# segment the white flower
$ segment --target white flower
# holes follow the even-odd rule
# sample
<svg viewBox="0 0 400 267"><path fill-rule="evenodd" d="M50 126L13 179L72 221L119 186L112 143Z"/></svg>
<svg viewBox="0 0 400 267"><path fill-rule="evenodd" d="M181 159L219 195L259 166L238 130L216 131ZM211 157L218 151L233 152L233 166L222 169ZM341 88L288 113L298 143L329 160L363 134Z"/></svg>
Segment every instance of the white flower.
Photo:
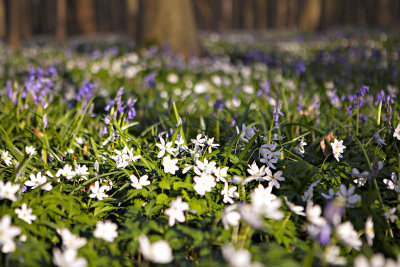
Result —
<svg viewBox="0 0 400 267"><path fill-rule="evenodd" d="M13 240L15 236L19 235L21 231L19 227L13 226L11 226L11 217L8 215L4 215L2 219L0 221L0 241L1 251L4 253L9 253L15 251L16 246Z"/></svg>
<svg viewBox="0 0 400 267"><path fill-rule="evenodd" d="M164 264L172 262L173 260L172 250L169 245L167 241L163 240L161 240L157 241L152 244L151 245L149 240L146 236L142 235L139 238L140 251L145 259L154 263L159 264Z"/></svg>
<svg viewBox="0 0 400 267"><path fill-rule="evenodd" d="M354 263L354 267L396 267L400 266L400 256L397 257L397 261L394 260L390 258L386 259L385 258L383 254L379 253L373 255L370 259L370 260L365 256L363 255L359 255L355 258Z"/></svg>
<svg viewBox="0 0 400 267"><path fill-rule="evenodd" d="M212 138L208 138L205 143L211 148L215 148L219 146L219 144L215 143L214 142L214 137Z"/></svg>
<svg viewBox="0 0 400 267"><path fill-rule="evenodd" d="M84 246L86 243L87 242L85 238L77 236L71 233L69 229L65 228L61 229L59 229L58 228L57 233L62 237L63 247L65 250L76 250Z"/></svg>
<svg viewBox="0 0 400 267"><path fill-rule="evenodd" d="M368 245L372 247L374 236L375 238L374 227L373 221L371 216L367 218L365 225L365 234L367 241Z"/></svg>
<svg viewBox="0 0 400 267"><path fill-rule="evenodd" d="M165 143L164 139L161 136L160 139L161 144L156 144L156 146L160 148L160 152L158 153L157 157L160 158L164 157L165 153L166 152L167 152L172 155L175 153L176 149L174 148L172 148L172 143L171 141L166 144Z"/></svg>
<svg viewBox="0 0 400 267"><path fill-rule="evenodd" d="M393 223L397 218L397 215L395 214L396 210L396 207L394 207L390 209L384 213L385 217Z"/></svg>
<svg viewBox="0 0 400 267"><path fill-rule="evenodd" d="M326 248L322 254L322 258L323 262L333 265L344 265L347 263L347 259L344 257L340 257L340 249L338 246L332 245L327 247Z"/></svg>
<svg viewBox="0 0 400 267"><path fill-rule="evenodd" d="M273 174L275 175L272 176L267 176L266 175L265 180L269 181L269 184L267 184L271 187L273 187L275 186L278 190L280 187L279 181L283 181L286 179L280 175L282 175L282 171L279 171Z"/></svg>
<svg viewBox="0 0 400 267"><path fill-rule="evenodd" d="M56 177L60 177L61 175L65 177L65 178L69 180L75 177L76 176L76 172L74 171L72 171L72 166L68 164L67 164L65 165L64 165L63 169L59 169L57 173L56 172Z"/></svg>
<svg viewBox="0 0 400 267"><path fill-rule="evenodd" d="M284 197L286 204L292 212L298 215L305 216L306 216L305 212L304 211L304 207L302 206L298 206L288 200L286 196L284 196Z"/></svg>
<svg viewBox="0 0 400 267"><path fill-rule="evenodd" d="M111 222L111 221L108 220L105 222L98 221L96 225L96 228L93 233L94 237L103 239L104 240L108 242L113 242L116 237L118 236L117 229L118 228L117 224Z"/></svg>
<svg viewBox="0 0 400 267"><path fill-rule="evenodd" d="M16 201L17 199L15 195L17 191L18 191L20 187L19 184L13 184L9 181L7 181L4 185L4 181L0 181L0 199L8 199L12 201Z"/></svg>
<svg viewBox="0 0 400 267"><path fill-rule="evenodd" d="M32 189L36 188L37 187L41 187L42 190L49 191L53 188L52 187L51 183L47 183L47 177L43 175L42 177L41 172L38 172L36 176L32 173L30 175L30 180L27 180L24 184L25 186L32 187Z"/></svg>
<svg viewBox="0 0 400 267"><path fill-rule="evenodd" d="M8 155L8 151L2 151L1 158L6 165L8 166L12 165L12 157Z"/></svg>
<svg viewBox="0 0 400 267"><path fill-rule="evenodd" d="M226 207L222 215L222 219L221 219L225 229L228 230L229 228L229 226L238 226L240 221L241 217L240 213L235 210L237 207L237 205L231 205L227 207Z"/></svg>
<svg viewBox="0 0 400 267"><path fill-rule="evenodd" d="M268 218L275 220L281 220L284 215L279 209L281 206L281 200L277 198L274 194L271 193L273 187L268 187L264 188L260 183L259 185L251 194L251 207L253 212L257 214L261 214Z"/></svg>
<svg viewBox="0 0 400 267"><path fill-rule="evenodd" d="M162 163L164 168L164 172L166 173L170 173L174 175L177 170L179 170L179 167L177 166L176 165L178 161L178 159L170 159L172 158L168 155L163 158L163 162Z"/></svg>
<svg viewBox="0 0 400 267"><path fill-rule="evenodd" d="M107 189L107 186L104 186L104 185L100 187L98 181L96 181L93 187L93 185L90 186L91 193L92 192L89 196L91 198L98 198L96 199L101 200L108 197L108 195L103 192Z"/></svg>
<svg viewBox="0 0 400 267"><path fill-rule="evenodd" d="M354 180L354 183L356 183L358 187L364 186L368 180L368 178L370 174L368 171L365 171L361 173L360 172L357 168L353 168L352 173L353 175L357 177L358 178Z"/></svg>
<svg viewBox="0 0 400 267"><path fill-rule="evenodd" d="M321 215L322 211L320 206L318 205L313 205L312 201L308 201L307 203L306 210L306 217L309 222L319 227L325 226L326 222L325 218L321 217Z"/></svg>
<svg viewBox="0 0 400 267"><path fill-rule="evenodd" d="M319 184L320 180L317 180L317 181L311 184L307 190L303 193L302 200L304 201L308 201L313 200L313 191L315 187Z"/></svg>
<svg viewBox="0 0 400 267"><path fill-rule="evenodd" d="M328 192L328 194L322 193L321 194L324 198L330 200L328 199L333 199L335 196L336 193L331 187Z"/></svg>
<svg viewBox="0 0 400 267"><path fill-rule="evenodd" d="M22 208L17 208L16 207L15 212L18 216L18 218L23 220L29 224L31 224L36 218L36 216L34 215L32 215L32 210L31 208L27 208L27 204L25 203L23 203L21 207Z"/></svg>
<svg viewBox="0 0 400 267"><path fill-rule="evenodd" d="M400 139L400 123L399 123L394 131L393 137L396 137L399 141Z"/></svg>
<svg viewBox="0 0 400 267"><path fill-rule="evenodd" d="M353 186L350 186L350 188L348 190L344 184L341 184L338 192L337 193L338 200L342 201L344 203L348 203L346 204L350 207L354 206L354 204L360 200L361 200L361 196L360 196L357 194L355 194L355 189L357 189Z"/></svg>
<svg viewBox="0 0 400 267"><path fill-rule="evenodd" d="M226 179L225 179L227 176L228 175L227 172L229 168L230 167L222 167L224 168L217 167L219 168L214 168L214 174L216 178L217 183L219 181L226 182Z"/></svg>
<svg viewBox="0 0 400 267"><path fill-rule="evenodd" d="M304 140L304 138L302 138L300 142L296 148L295 151L296 151L301 155L303 155L305 152L305 148L304 148L307 144Z"/></svg>
<svg viewBox="0 0 400 267"><path fill-rule="evenodd" d="M339 141L336 139L334 139L334 143L331 143L332 148L335 159L339 162L339 158L342 158L342 155L341 155L346 147L346 146L343 145L343 140Z"/></svg>
<svg viewBox="0 0 400 267"><path fill-rule="evenodd" d="M391 180L387 179L383 179L383 181L387 186L387 188L391 190L395 190L398 194L399 193L398 180L396 173L392 172L391 176Z"/></svg>
<svg viewBox="0 0 400 267"><path fill-rule="evenodd" d="M197 175L201 176L203 173L207 174L211 174L216 171L215 170L216 162L214 161L210 162L209 163L207 159L204 159L204 161L197 160L196 162L196 166L194 166L194 171Z"/></svg>
<svg viewBox="0 0 400 267"><path fill-rule="evenodd" d="M237 188L236 186L230 187L232 188L228 188L228 184L226 181L225 184L224 188L221 192L221 196L222 194L224 196L223 201L225 203L229 203L233 204L234 202L232 198L235 198L239 196L239 193L235 192Z"/></svg>
<svg viewBox="0 0 400 267"><path fill-rule="evenodd" d="M373 137L374 137L374 138L377 143L378 144L382 146L382 145L386 145L385 140L381 138L378 132L376 133L375 133Z"/></svg>
<svg viewBox="0 0 400 267"><path fill-rule="evenodd" d="M211 192L212 188L216 186L215 178L212 175L204 173L200 176L194 176L193 181L194 179L195 184L193 187L196 192L200 195L205 195L206 192Z"/></svg>
<svg viewBox="0 0 400 267"><path fill-rule="evenodd" d="M222 248L222 252L223 258L227 261L230 266L235 267L245 267L243 266L249 267L264 266L260 264L261 263L251 261L251 256L250 252L244 249L240 249L236 250L232 245L224 245Z"/></svg>
<svg viewBox="0 0 400 267"><path fill-rule="evenodd" d="M88 168L87 169L86 165L80 166L79 164L75 167L75 171L76 175L81 177L81 179L87 180L87 176L89 175Z"/></svg>
<svg viewBox="0 0 400 267"><path fill-rule="evenodd" d="M75 141L80 145L83 145L84 144L86 140L82 137L75 137Z"/></svg>
<svg viewBox="0 0 400 267"><path fill-rule="evenodd" d="M196 137L196 139L191 139L191 141L195 146L196 150L199 149L200 149L205 146L205 142L208 140L206 138L202 138L202 134L198 134Z"/></svg>
<svg viewBox="0 0 400 267"><path fill-rule="evenodd" d="M148 179L148 176L146 175L140 177L140 179L138 179L135 175L131 175L130 178L131 182L132 180L131 186L137 189L142 189L143 185L144 186L150 185L150 181L146 180Z"/></svg>
<svg viewBox="0 0 400 267"><path fill-rule="evenodd" d="M257 165L255 161L254 161L252 165L248 165L249 167L247 170L248 172L251 176L253 180L259 180L264 177L267 173L266 174L266 169L268 169L271 174L271 175L268 176L272 176L272 174L270 170L264 165L259 168Z"/></svg>
<svg viewBox="0 0 400 267"><path fill-rule="evenodd" d="M240 134L240 138L243 142L248 143L254 136L258 131L255 126L251 126L247 128L245 124L242 124L242 131L239 131L239 129L236 125L236 128L237 134Z"/></svg>
<svg viewBox="0 0 400 267"><path fill-rule="evenodd" d="M53 262L56 266L63 267L86 267L87 265L87 261L84 257L77 258L77 250L72 249L68 249L64 251L64 252L57 248L53 248Z"/></svg>
<svg viewBox="0 0 400 267"><path fill-rule="evenodd" d="M169 226L172 227L175 223L175 221L182 222L186 221L185 220L185 218L184 211L185 211L189 209L189 207L188 203L182 201L182 199L179 195L175 200L171 202L171 206L167 209L165 210L165 214L169 216Z"/></svg>
<svg viewBox="0 0 400 267"><path fill-rule="evenodd" d="M116 166L117 168L121 168L123 169L129 165L130 163L135 162L141 157L140 155L136 156L133 156L133 148L130 149L126 146L125 146L122 151L120 151L116 149L113 151L117 154L116 155L111 157L115 162L116 160Z"/></svg>
<svg viewBox="0 0 400 267"><path fill-rule="evenodd" d="M179 80L179 77L174 73L170 73L169 75L168 73L167 80L168 82L172 84L176 84Z"/></svg>
<svg viewBox="0 0 400 267"><path fill-rule="evenodd" d="M335 231L336 237L346 245L353 248L357 250L359 250L362 245L362 241L359 238L356 231L355 231L351 222L347 221L337 226Z"/></svg>
<svg viewBox="0 0 400 267"><path fill-rule="evenodd" d="M267 164L269 168L275 169L275 168L274 164L278 162L278 156L282 154L281 153L280 151L275 151L276 147L277 149L277 144L273 142L273 143L269 145L267 144L262 145L259 151L260 158L260 162Z"/></svg>
<svg viewBox="0 0 400 267"><path fill-rule="evenodd" d="M30 156L36 155L36 149L32 146L26 146L25 149L26 154Z"/></svg>

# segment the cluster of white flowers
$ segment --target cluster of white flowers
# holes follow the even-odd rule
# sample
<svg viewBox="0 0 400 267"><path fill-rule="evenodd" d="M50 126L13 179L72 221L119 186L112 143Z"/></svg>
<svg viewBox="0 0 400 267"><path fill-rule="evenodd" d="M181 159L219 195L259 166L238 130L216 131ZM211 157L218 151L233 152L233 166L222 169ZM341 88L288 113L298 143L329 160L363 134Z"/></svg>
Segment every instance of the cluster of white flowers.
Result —
<svg viewBox="0 0 400 267"><path fill-rule="evenodd" d="M122 151L120 151L116 149L114 151L116 155L111 157L116 163L116 167L119 168L123 169L133 162L135 162L142 157L140 155L134 156L133 153L133 148L130 149L126 146L125 146Z"/></svg>
<svg viewBox="0 0 400 267"><path fill-rule="evenodd" d="M78 249L82 247L87 243L86 239L75 235L71 233L69 229L64 228L62 229L58 229L57 232L62 238L62 251L58 248L53 248L53 263L57 266L61 267L74 266L83 267L87 266L87 260L81 257L79 258L77 257L78 253Z"/></svg>
<svg viewBox="0 0 400 267"><path fill-rule="evenodd" d="M250 167L247 169L248 173L252 176L246 178L246 182L248 182L252 180L267 181L270 183L268 185L272 187L276 187L278 190L280 187L280 181L284 181L285 179L282 175L282 171L278 171L273 174L269 167L265 166L265 165L260 167L260 169L254 161L252 165L247 165Z"/></svg>
<svg viewBox="0 0 400 267"><path fill-rule="evenodd" d="M58 170L56 174L56 177L64 176L67 180L69 180L77 176L82 180L87 180L88 178L87 176L90 174L86 165L82 165L82 166L78 164L75 165L75 171L73 171L72 166L68 164L65 164L63 168ZM48 174L50 176L52 176L49 172L45 173Z"/></svg>
<svg viewBox="0 0 400 267"><path fill-rule="evenodd" d="M389 258L385 258L383 254L379 253L373 255L372 256L369 260L366 256L362 255L359 255L355 258L354 263L354 267L396 267L400 266L400 256L399 254L396 260Z"/></svg>
<svg viewBox="0 0 400 267"><path fill-rule="evenodd" d="M273 165L278 162L278 158L281 154L281 152L279 151L275 151L277 147L277 143L273 142L270 144L266 144L262 145L259 152L260 158L260 162L264 163L265 164L269 167L273 169L275 169L277 168Z"/></svg>
<svg viewBox="0 0 400 267"><path fill-rule="evenodd" d="M334 139L334 141L331 145L334 157L339 163L339 159L343 157L342 154L343 153L346 146L343 145L343 140L339 141L336 139Z"/></svg>

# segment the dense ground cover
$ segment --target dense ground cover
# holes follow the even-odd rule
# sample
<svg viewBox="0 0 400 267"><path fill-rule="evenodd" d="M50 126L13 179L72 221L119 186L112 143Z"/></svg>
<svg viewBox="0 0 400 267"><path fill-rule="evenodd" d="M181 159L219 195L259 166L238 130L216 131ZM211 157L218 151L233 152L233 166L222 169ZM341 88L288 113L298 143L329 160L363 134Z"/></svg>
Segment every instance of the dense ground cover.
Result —
<svg viewBox="0 0 400 267"><path fill-rule="evenodd" d="M399 249L400 222L398 218L400 161L399 71L400 41L398 34L333 32L322 36L268 36L256 37L245 34L204 37L207 57L186 62L172 54L167 48L136 50L133 44L75 43L63 48L51 45L26 47L18 55L1 46L0 61L1 102L0 107L0 201L1 205L0 230L1 263L6 266L56 265L61 266L120 266L142 264L259 266L305 266L338 265L373 266L378 261L389 266L400 266Z"/></svg>

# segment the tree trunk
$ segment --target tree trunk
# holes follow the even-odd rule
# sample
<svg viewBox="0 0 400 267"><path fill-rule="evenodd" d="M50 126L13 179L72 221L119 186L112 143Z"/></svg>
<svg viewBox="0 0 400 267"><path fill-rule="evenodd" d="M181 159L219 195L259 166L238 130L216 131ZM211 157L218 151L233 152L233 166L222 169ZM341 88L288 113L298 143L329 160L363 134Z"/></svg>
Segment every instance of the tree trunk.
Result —
<svg viewBox="0 0 400 267"><path fill-rule="evenodd" d="M337 0L325 0L323 4L323 15L321 19L321 24L324 29L331 27L338 23L336 16L336 14Z"/></svg>
<svg viewBox="0 0 400 267"><path fill-rule="evenodd" d="M288 4L287 11L287 24L289 28L293 28L297 27L298 8L297 7L298 5L298 1L296 0L288 0L287 6Z"/></svg>
<svg viewBox="0 0 400 267"><path fill-rule="evenodd" d="M66 37L66 31L67 23L66 25L67 11L67 5L66 0L58 0L57 3L57 13L56 34L56 38L57 42L62 43L65 41Z"/></svg>
<svg viewBox="0 0 400 267"><path fill-rule="evenodd" d="M142 4L142 13L143 17L140 29L141 36L140 40L142 44L157 43L155 44L162 45L167 42L171 50L183 55L187 58L191 55L196 55L199 53L193 7L190 0L146 0L141 2Z"/></svg>
<svg viewBox="0 0 400 267"><path fill-rule="evenodd" d="M252 29L254 21L253 2L252 0L248 0L246 1L242 1L242 6L243 18L244 28L247 29Z"/></svg>
<svg viewBox="0 0 400 267"><path fill-rule="evenodd" d="M20 50L21 46L20 33L20 22L19 18L20 10L19 12L20 6L20 0L11 0L13 1L9 1L9 15L10 13L9 20L8 41L9 46L13 49L17 51Z"/></svg>
<svg viewBox="0 0 400 267"><path fill-rule="evenodd" d="M224 31L228 29L232 29L233 25L232 25L233 5L233 1L231 0L221 0L221 18L219 19L218 20L219 25L218 26L220 31Z"/></svg>
<svg viewBox="0 0 400 267"><path fill-rule="evenodd" d="M303 1L304 5L301 11L299 21L299 26L301 30L306 31L314 31L318 29L320 21L321 13L321 0L305 0Z"/></svg>
<svg viewBox="0 0 400 267"><path fill-rule="evenodd" d="M255 0L255 8L254 12L255 18L255 25L256 29L261 30L266 30L267 26L267 2L269 1L265 0Z"/></svg>
<svg viewBox="0 0 400 267"><path fill-rule="evenodd" d="M0 39L4 37L5 37L6 33L6 20L5 13L6 15L5 9L5 5L4 0L0 0Z"/></svg>
<svg viewBox="0 0 400 267"><path fill-rule="evenodd" d="M382 27L388 27L390 26L392 21L391 16L390 0L380 0L378 6L378 25Z"/></svg>
<svg viewBox="0 0 400 267"><path fill-rule="evenodd" d="M279 28L284 28L288 25L286 25L287 17L287 7L288 9L287 3L288 5L287 0L279 0L277 3L277 8L276 27Z"/></svg>
<svg viewBox="0 0 400 267"><path fill-rule="evenodd" d="M126 0L127 10L127 32L129 36L137 38L137 28L138 20L137 18L138 14L139 4L138 0Z"/></svg>
<svg viewBox="0 0 400 267"><path fill-rule="evenodd" d="M82 34L91 34L95 32L95 20L94 9L92 0L80 0L78 1L77 12L78 20L80 28Z"/></svg>

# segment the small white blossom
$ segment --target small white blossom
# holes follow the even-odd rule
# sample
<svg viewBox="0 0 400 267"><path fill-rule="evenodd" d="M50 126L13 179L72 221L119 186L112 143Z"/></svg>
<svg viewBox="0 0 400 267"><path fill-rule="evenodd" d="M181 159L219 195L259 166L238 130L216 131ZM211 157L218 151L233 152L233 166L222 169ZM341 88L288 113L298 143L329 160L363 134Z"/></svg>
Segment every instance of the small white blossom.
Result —
<svg viewBox="0 0 400 267"><path fill-rule="evenodd" d="M235 210L237 207L237 205L231 205L227 207L226 207L222 215L222 219L221 219L225 229L228 230L230 226L238 226L240 221L241 217L240 213Z"/></svg>
<svg viewBox="0 0 400 267"><path fill-rule="evenodd" d="M169 216L169 226L172 227L175 223L175 221L182 222L186 221L185 220L185 218L184 211L185 211L189 209L189 207L188 203L182 201L182 199L179 195L175 200L171 202L171 206L167 209L165 210L165 214Z"/></svg>
<svg viewBox="0 0 400 267"><path fill-rule="evenodd" d="M333 265L344 265L347 263L347 259L344 257L340 257L340 249L338 246L332 245L327 247L326 248L322 254L322 258L323 262Z"/></svg>
<svg viewBox="0 0 400 267"><path fill-rule="evenodd" d="M304 213L304 208L305 207L296 205L288 200L286 196L284 196L284 199L286 204L290 210L294 213L298 215L305 216L306 216L305 211Z"/></svg>
<svg viewBox="0 0 400 267"><path fill-rule="evenodd" d="M348 221L338 225L335 230L336 237L346 245L355 249L358 250L360 249L362 245L362 241L360 240L356 231L355 231L351 222Z"/></svg>
<svg viewBox="0 0 400 267"><path fill-rule="evenodd" d="M279 171L273 174L275 175L272 176L267 176L266 175L265 180L269 181L269 184L267 184L271 187L276 187L278 190L280 187L279 181L283 181L286 179L280 175L282 175L282 171Z"/></svg>
<svg viewBox="0 0 400 267"><path fill-rule="evenodd" d="M258 131L255 126L251 126L246 128L246 125L244 124L242 124L242 128L241 132L237 126L236 127L237 134L240 134L240 138L244 143L248 143L254 136Z"/></svg>
<svg viewBox="0 0 400 267"><path fill-rule="evenodd" d="M396 207L394 207L388 210L389 211L384 212L385 217L393 223L398 217L397 216L395 213L396 213Z"/></svg>
<svg viewBox="0 0 400 267"><path fill-rule="evenodd" d="M267 175L266 169L268 169L271 174L268 176L272 176L272 174L270 170L264 165L259 168L256 163L255 160L252 165L248 165L249 168L247 170L250 175L250 177L254 180L260 180L266 175Z"/></svg>
<svg viewBox="0 0 400 267"><path fill-rule="evenodd" d="M306 202L307 201L313 200L313 191L316 186L320 183L320 180L317 180L317 181L311 184L307 190L303 193L302 200Z"/></svg>
<svg viewBox="0 0 400 267"><path fill-rule="evenodd" d="M157 147L159 147L160 151L157 156L159 158L165 157L164 156L166 152L167 152L172 155L174 155L174 154L177 150L171 146L173 145L171 141L167 143L165 143L165 141L161 136L160 138L160 143L162 144L156 144Z"/></svg>
<svg viewBox="0 0 400 267"><path fill-rule="evenodd" d="M21 231L19 227L13 226L11 224L11 217L8 215L4 215L0 221L0 242L1 252L5 253L9 253L15 251L16 247L15 243L13 239L18 235L19 235Z"/></svg>
<svg viewBox="0 0 400 267"><path fill-rule="evenodd" d="M79 267L86 267L87 265L87 261L86 259L81 257L77 258L77 250L72 249L68 249L64 251L62 251L58 248L54 248L53 251L53 262L56 266L63 267L72 267L70 266Z"/></svg>
<svg viewBox="0 0 400 267"><path fill-rule="evenodd" d="M72 171L72 166L68 164L66 164L61 170L60 168L56 174L56 177L64 176L68 181L76 176L76 172L74 171Z"/></svg>
<svg viewBox="0 0 400 267"><path fill-rule="evenodd" d="M174 175L177 170L179 170L179 167L177 166L176 165L178 161L178 159L170 159L172 158L168 155L163 158L163 162L162 163L164 168L164 172L166 173L170 173Z"/></svg>
<svg viewBox="0 0 400 267"><path fill-rule="evenodd" d="M79 164L75 167L75 171L76 175L81 177L81 179L86 180L87 180L87 176L89 175L88 169L86 165L80 166Z"/></svg>
<svg viewBox="0 0 400 267"><path fill-rule="evenodd" d="M19 219L23 220L29 224L31 224L36 218L36 216L32 214L32 209L30 208L28 208L26 203L23 203L21 207L22 208L17 208L15 209L15 213L16 213Z"/></svg>
<svg viewBox="0 0 400 267"><path fill-rule="evenodd" d="M0 181L0 199L8 199L12 201L16 201L17 199L15 195L17 191L18 191L20 187L19 184L13 184L9 181L8 180L5 184L3 181Z"/></svg>
<svg viewBox="0 0 400 267"><path fill-rule="evenodd" d="M94 237L102 239L108 242L113 242L116 237L118 236L117 229L118 228L117 224L114 223L108 220L105 222L98 221L96 225L96 227L93 233Z"/></svg>
<svg viewBox="0 0 400 267"><path fill-rule="evenodd" d="M240 249L236 250L232 245L226 245L222 247L222 252L223 258L227 261L230 266L235 267L245 267L243 266L250 267L256 267L263 266L263 265L257 262L252 262L251 260L251 256L250 252L244 249Z"/></svg>
<svg viewBox="0 0 400 267"><path fill-rule="evenodd" d="M357 168L353 168L352 173L353 175L357 177L357 179L354 179L354 183L356 183L358 187L365 186L365 185L368 180L368 178L370 174L368 171L365 171L361 173L360 172Z"/></svg>
<svg viewBox="0 0 400 267"><path fill-rule="evenodd" d="M314 204L310 201L307 202L306 211L306 217L309 222L319 227L325 226L326 222L325 218L321 217L321 215L322 211L320 206L318 205L312 205Z"/></svg>
<svg viewBox="0 0 400 267"><path fill-rule="evenodd" d="M149 240L146 236L142 235L139 238L140 251L145 259L154 263L159 264L164 264L172 262L173 260L172 250L169 245L167 241L163 240L160 240L155 242L151 244Z"/></svg>
<svg viewBox="0 0 400 267"><path fill-rule="evenodd" d="M342 153L343 153L346 146L343 145L343 140L339 141L336 139L335 138L333 143L331 143L333 154L336 160L339 162L339 159L342 158Z"/></svg>
<svg viewBox="0 0 400 267"><path fill-rule="evenodd" d="M398 194L399 192L398 179L396 173L392 172L391 176L391 180L387 179L383 179L383 181L386 185L388 189L393 190L395 190Z"/></svg>
<svg viewBox="0 0 400 267"><path fill-rule="evenodd" d="M8 151L2 151L1 158L6 165L8 166L12 165L12 157L8 155Z"/></svg>
<svg viewBox="0 0 400 267"><path fill-rule="evenodd" d="M375 238L374 227L373 221L371 216L367 218L365 225L365 234L367 241L368 245L372 247L374 236Z"/></svg>
<svg viewBox="0 0 400 267"><path fill-rule="evenodd" d="M108 195L103 192L108 188L105 186L104 185L100 187L98 180L97 182L96 180L95 184L90 186L90 189L92 193L88 196L91 198L97 198L99 200L103 200L103 199L108 197Z"/></svg>
<svg viewBox="0 0 400 267"><path fill-rule="evenodd" d="M150 185L150 181L146 180L148 179L148 176L146 175L140 177L140 179L138 179L135 175L131 175L130 178L131 182L132 180L131 186L137 189L142 189L143 185L144 186Z"/></svg>
<svg viewBox="0 0 400 267"><path fill-rule="evenodd" d="M36 149L32 146L26 146L25 149L26 154L30 156L36 155Z"/></svg>
<svg viewBox="0 0 400 267"><path fill-rule="evenodd" d="M348 190L344 184L341 184L338 192L337 193L338 200L343 201L341 202L345 203L350 207L354 206L360 199L361 201L361 196L357 194L355 194L355 189L357 189L353 186L350 186Z"/></svg>
<svg viewBox="0 0 400 267"><path fill-rule="evenodd" d="M71 233L69 229L65 228L61 229L58 229L57 232L62 238L63 246L64 249L67 250L76 250L82 247L86 244L87 240L85 238L77 236Z"/></svg>
<svg viewBox="0 0 400 267"><path fill-rule="evenodd" d="M399 141L400 139L400 123L399 123L394 131L393 137L396 137Z"/></svg>
<svg viewBox="0 0 400 267"><path fill-rule="evenodd" d="M221 196L222 194L224 196L223 201L224 203L228 203L228 202L232 204L234 203L233 198L235 198L239 196L239 193L234 191L236 191L237 187L235 186L228 188L228 184L226 181L225 184L224 188L221 192Z"/></svg>
<svg viewBox="0 0 400 267"><path fill-rule="evenodd" d="M267 164L269 168L275 169L275 168L274 164L278 162L278 156L282 155L280 151L275 151L277 147L277 144L273 142L273 143L269 145L265 144L261 146L259 153L260 157L260 162Z"/></svg>
<svg viewBox="0 0 400 267"><path fill-rule="evenodd" d="M194 179L195 184L193 187L196 192L200 195L205 195L206 192L211 192L212 188L216 186L215 178L212 175L204 173L200 176L194 176L193 181Z"/></svg>
<svg viewBox="0 0 400 267"><path fill-rule="evenodd" d="M25 186L32 187L32 189L37 188L35 187L40 187L42 190L49 191L52 189L52 186L50 182L48 184L47 179L47 177L43 175L42 177L41 172L38 172L36 176L32 173L30 175L30 180L27 180L24 184Z"/></svg>
<svg viewBox="0 0 400 267"><path fill-rule="evenodd" d="M226 182L226 181L225 177L226 178L228 174L227 172L229 169L229 167L222 167L224 168L218 167L219 168L214 168L214 174L216 178L216 181L219 182L219 181Z"/></svg>

